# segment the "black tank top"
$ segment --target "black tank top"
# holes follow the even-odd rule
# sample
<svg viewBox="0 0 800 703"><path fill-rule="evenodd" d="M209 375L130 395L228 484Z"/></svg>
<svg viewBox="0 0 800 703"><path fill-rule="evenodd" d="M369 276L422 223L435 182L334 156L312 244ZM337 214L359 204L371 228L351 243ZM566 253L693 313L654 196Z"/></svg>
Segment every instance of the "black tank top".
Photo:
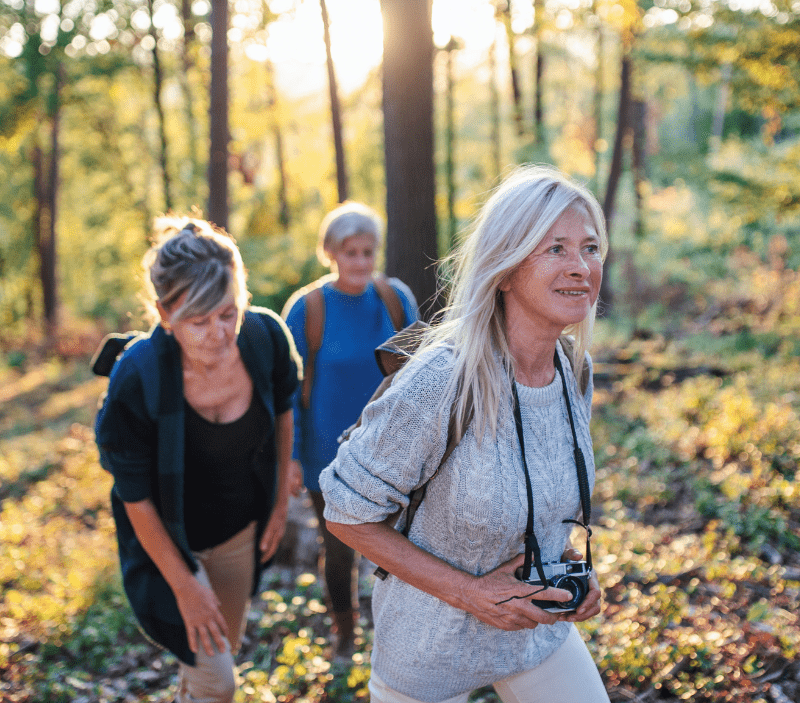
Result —
<svg viewBox="0 0 800 703"><path fill-rule="evenodd" d="M219 545L238 533L257 517L257 506L263 505L264 491L253 469L255 455L264 439L269 420L267 412L255 390L250 405L243 416L231 423L214 423L202 418L185 400L185 448L184 517L189 545L195 552Z"/></svg>

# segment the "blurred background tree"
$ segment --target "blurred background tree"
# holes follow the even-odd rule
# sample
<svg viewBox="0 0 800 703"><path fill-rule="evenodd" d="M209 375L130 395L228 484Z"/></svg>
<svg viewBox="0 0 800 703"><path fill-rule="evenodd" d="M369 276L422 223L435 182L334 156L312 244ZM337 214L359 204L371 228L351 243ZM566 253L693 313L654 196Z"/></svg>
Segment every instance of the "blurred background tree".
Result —
<svg viewBox="0 0 800 703"><path fill-rule="evenodd" d="M604 205L613 243L603 294L609 315L613 291L625 316L637 295L632 278L619 275L632 261L642 271L635 281L685 277L680 267L650 267L667 246L698 255L698 247L725 253L744 243L766 256L772 236L796 239L800 184L797 131L800 124L798 9L787 0L761 5L695 3L690 0L584 0L568 3L521 0L414 0L397 13L392 0L236 0L157 0L97 5L84 0L1 0L0 16L0 162L8 176L0 185L0 318L7 343L29 336L56 344L59 326L97 320L104 329L136 324L139 264L153 216L171 208L185 212L194 205L228 228L245 250L256 301L279 307L292 289L320 272L313 256L316 228L324 213L345 196L365 201L387 215L386 270L407 280L422 301L434 299L434 261L447 251L499 174L517 162L548 161L590 184ZM699 222L675 222L677 211L663 212L673 193L685 193ZM451 47L437 61L433 47Z"/></svg>

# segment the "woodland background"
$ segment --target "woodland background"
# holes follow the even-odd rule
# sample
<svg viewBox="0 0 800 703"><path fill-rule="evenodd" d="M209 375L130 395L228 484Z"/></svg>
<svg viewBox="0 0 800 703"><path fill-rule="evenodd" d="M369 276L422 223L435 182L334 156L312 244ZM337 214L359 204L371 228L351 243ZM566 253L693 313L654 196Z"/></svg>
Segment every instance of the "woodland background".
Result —
<svg viewBox="0 0 800 703"><path fill-rule="evenodd" d="M603 615L581 627L614 701L800 701L800 497L796 477L800 452L800 66L800 4L787 0L351 0L64 0L0 0L0 522L0 701L170 701L174 694L175 659L154 649L139 635L120 590L108 496L111 480L99 467L91 427L104 380L91 377L87 362L104 332L142 327L139 264L155 214L197 206L234 235L243 251L254 301L279 310L291 291L322 273L314 256L317 225L326 211L346 196L366 202L387 216L386 270L410 283L420 301L436 301L434 260L447 252L500 175L516 162L551 162L589 184L605 208L612 246L595 346L596 560L607 598ZM365 701L370 646L369 578L363 578L362 644L352 666L333 671L324 656L329 624L313 561L298 560L289 543L254 607L242 660L242 701ZM295 541L314 536L298 503ZM489 690L475 693L474 700L495 701Z"/></svg>

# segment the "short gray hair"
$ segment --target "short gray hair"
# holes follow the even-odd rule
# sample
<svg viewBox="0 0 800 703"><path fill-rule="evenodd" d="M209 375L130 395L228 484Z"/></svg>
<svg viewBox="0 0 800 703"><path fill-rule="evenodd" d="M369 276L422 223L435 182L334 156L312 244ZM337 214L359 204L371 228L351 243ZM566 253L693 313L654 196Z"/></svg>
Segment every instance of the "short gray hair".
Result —
<svg viewBox="0 0 800 703"><path fill-rule="evenodd" d="M143 265L146 273L144 302L153 321L159 320L155 303L160 302L177 320L210 313L232 289L238 306L241 312L247 307L250 297L246 284L246 273L240 252L233 239L221 229L202 219L167 215L155 219L153 245L143 258ZM172 307L185 292L187 297L178 308Z"/></svg>
<svg viewBox="0 0 800 703"><path fill-rule="evenodd" d="M320 225L319 240L317 251L318 257L325 267L331 265L331 255L336 254L344 241L349 237L360 234L365 234L373 237L376 248L382 243L382 237L383 229L381 219L373 209L361 203L350 201L346 201L327 214Z"/></svg>

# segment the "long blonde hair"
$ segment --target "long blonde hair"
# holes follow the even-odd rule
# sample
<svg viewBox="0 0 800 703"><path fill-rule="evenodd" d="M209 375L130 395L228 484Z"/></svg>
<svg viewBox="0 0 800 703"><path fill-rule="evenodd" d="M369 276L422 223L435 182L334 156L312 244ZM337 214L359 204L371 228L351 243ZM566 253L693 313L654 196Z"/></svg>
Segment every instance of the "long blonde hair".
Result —
<svg viewBox="0 0 800 703"><path fill-rule="evenodd" d="M447 401L458 388L455 410L457 436L462 436L470 402L473 407L476 437L481 438L487 426L496 433L499 406L513 369L505 325L505 316L499 289L501 281L529 256L561 215L569 208L580 207L586 211L599 237L601 254L604 261L609 247L602 209L589 191L554 168L545 166L522 166L512 171L491 195L480 211L472 227L457 249L442 264L452 270L445 308L440 322L430 328L419 351L439 345L453 345L454 367L439 410L439 418L446 417ZM573 367L576 377L580 377L586 352L590 345L597 306L596 301L589 315L582 321L565 329L564 333L574 336ZM498 353L505 362L502 369L494 359Z"/></svg>

